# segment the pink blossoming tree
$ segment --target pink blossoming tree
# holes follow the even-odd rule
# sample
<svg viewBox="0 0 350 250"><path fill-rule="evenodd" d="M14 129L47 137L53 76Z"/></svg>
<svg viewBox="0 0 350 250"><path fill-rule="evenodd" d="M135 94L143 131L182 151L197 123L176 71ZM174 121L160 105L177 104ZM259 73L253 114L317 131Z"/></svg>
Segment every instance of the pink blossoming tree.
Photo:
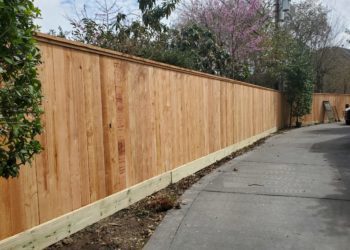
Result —
<svg viewBox="0 0 350 250"><path fill-rule="evenodd" d="M204 0L200 1L196 0L188 0L183 5L181 13L183 24L190 22L194 22L204 26L214 32L223 45L231 55L234 62L235 71L242 70L242 65L247 65L252 55L256 55L262 48L263 43L265 39L265 27L270 16L264 12L263 0ZM237 75L232 77L237 78Z"/></svg>

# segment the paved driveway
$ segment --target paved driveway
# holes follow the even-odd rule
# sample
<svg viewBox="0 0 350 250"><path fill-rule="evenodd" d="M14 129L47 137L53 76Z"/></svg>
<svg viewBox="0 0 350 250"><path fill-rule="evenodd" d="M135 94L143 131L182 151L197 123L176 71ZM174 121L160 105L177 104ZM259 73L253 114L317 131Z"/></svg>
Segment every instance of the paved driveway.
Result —
<svg viewBox="0 0 350 250"><path fill-rule="evenodd" d="M340 124L321 125L293 130L270 138L264 145L247 154L229 162L219 169L196 184L184 194L182 209L170 211L144 249L208 249L212 250L225 249L262 249L267 250L278 249L294 249L298 250L309 249L339 249L350 250L350 128Z"/></svg>

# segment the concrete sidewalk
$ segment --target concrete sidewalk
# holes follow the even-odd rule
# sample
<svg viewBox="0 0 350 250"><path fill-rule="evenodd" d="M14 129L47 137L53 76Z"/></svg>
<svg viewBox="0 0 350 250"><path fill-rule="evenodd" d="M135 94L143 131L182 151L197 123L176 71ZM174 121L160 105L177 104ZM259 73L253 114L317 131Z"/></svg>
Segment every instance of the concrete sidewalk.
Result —
<svg viewBox="0 0 350 250"><path fill-rule="evenodd" d="M294 130L277 135L271 138L262 146L249 153L227 163L212 174L203 179L184 194L182 210L170 210L144 249L177 249L181 250L196 249L237 249L241 250L252 249L294 249L298 250L311 249L350 249L350 127L339 124L308 127ZM232 171L236 167L238 171Z"/></svg>

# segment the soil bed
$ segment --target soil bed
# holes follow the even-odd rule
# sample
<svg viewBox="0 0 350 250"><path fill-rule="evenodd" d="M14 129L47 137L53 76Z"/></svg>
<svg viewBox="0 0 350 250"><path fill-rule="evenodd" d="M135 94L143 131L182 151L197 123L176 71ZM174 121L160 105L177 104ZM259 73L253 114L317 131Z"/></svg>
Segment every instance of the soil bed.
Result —
<svg viewBox="0 0 350 250"><path fill-rule="evenodd" d="M106 249L142 249L152 235L156 228L161 222L165 215L167 210L172 209L181 209L181 204L180 197L186 190L203 177L222 165L224 163L232 159L249 151L265 142L266 138L256 142L252 145L240 150L225 158L188 177L183 179L177 183L173 184L162 190L112 215L74 234L47 248L48 250L61 249Z"/></svg>

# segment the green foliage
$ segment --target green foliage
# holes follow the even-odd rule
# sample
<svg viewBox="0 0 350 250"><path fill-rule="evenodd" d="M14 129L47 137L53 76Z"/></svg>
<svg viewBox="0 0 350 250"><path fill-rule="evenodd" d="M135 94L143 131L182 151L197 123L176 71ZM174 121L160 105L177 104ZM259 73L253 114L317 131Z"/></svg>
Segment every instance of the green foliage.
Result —
<svg viewBox="0 0 350 250"><path fill-rule="evenodd" d="M40 143L34 138L42 131L40 116L42 112L40 107L41 101L41 84L37 77L37 66L40 62L40 54L33 39L33 35L37 28L33 21L40 13L31 0L0 0L0 176L6 178L19 176L20 167L30 161L35 153L40 152L41 148Z"/></svg>
<svg viewBox="0 0 350 250"><path fill-rule="evenodd" d="M273 88L279 88L288 81L285 68L299 55L291 53L296 41L308 54L309 65L313 67L307 67L317 87L323 76L329 68L329 63L325 63L326 54L322 52L330 40L331 29L326 9L316 1L306 0L293 3L290 14L286 15L283 25L275 26L273 20L269 14L273 8L272 2L260 0L248 1L188 1L182 6L185 11L179 12L176 28L172 28L161 22L164 18L168 18L180 1L176 0L138 0L141 14L139 18L121 13L117 0L110 0L110 6L107 1L95 0L97 8L93 19L86 16L73 22L73 39L86 43L166 63L235 79L249 81L253 83ZM63 36L67 34L60 29L57 34Z"/></svg>
<svg viewBox="0 0 350 250"><path fill-rule="evenodd" d="M193 24L188 24L178 29L171 29L164 26L160 30L146 25L139 20L129 21L126 15L119 13L113 22L109 24L104 21L100 22L89 18L84 18L77 22L73 22L73 38L84 43L91 44L101 47L110 49L169 64L217 75L231 77L233 68L230 54L219 44L215 35L209 29Z"/></svg>
<svg viewBox="0 0 350 250"><path fill-rule="evenodd" d="M66 38L69 33L70 32L66 32L61 28L63 27L59 26L58 29L57 33L54 29L53 31L53 29L49 30L48 34L54 36L56 36L62 38Z"/></svg>
<svg viewBox="0 0 350 250"><path fill-rule="evenodd" d="M311 53L309 48L297 42L294 42L294 46L290 47L288 60L285 65L283 71L285 75L286 83L286 89L285 93L286 95L287 101L290 107L290 117L296 117L297 122L305 115L309 114L311 110L313 89L314 87L312 83L313 82L312 57Z"/></svg>
<svg viewBox="0 0 350 250"><path fill-rule="evenodd" d="M174 9L175 11L176 4L180 2L180 0L163 0L160 5L159 3L157 6L157 1L155 0L138 0L139 6L140 11L141 9L142 15L142 19L145 26L149 26L156 30L161 30L163 26L160 21L164 18L168 18L172 12Z"/></svg>
<svg viewBox="0 0 350 250"><path fill-rule="evenodd" d="M99 4L95 6L104 6L99 13L95 13L98 19L84 17L77 22L73 22L73 39L106 48L166 63L239 80L249 81L253 83L273 88L277 88L286 82L284 68L289 59L289 47L296 40L312 51L313 59L311 63L316 70L312 71L314 75L322 76L321 63L324 53L318 53L322 47L329 41L330 28L326 9L319 4L306 0L293 4L291 10L292 15L286 15L286 20L277 30L269 13L273 7L270 1L257 0L251 1L192 1L184 2L182 10L178 14L177 26L171 28L162 22L163 18L168 18L180 1L176 0L138 0L141 15L139 19L121 13L116 1L111 0L111 6L107 6L105 1L95 0Z"/></svg>
<svg viewBox="0 0 350 250"><path fill-rule="evenodd" d="M163 37L163 33L167 33L168 29L161 21L163 18L167 18L175 7L176 1L164 1L159 4L154 0L139 0L139 7L141 11L141 18L131 18L120 11L117 1L103 2L99 0L95 0L95 4L98 8L94 16L98 16L100 18L89 17L86 11L82 10L83 14L83 18L73 19L75 18L69 18L73 27L72 34L73 39L86 43L134 55L141 56L146 49L154 46L154 44L162 42ZM63 34L67 33L59 31L58 34Z"/></svg>
<svg viewBox="0 0 350 250"><path fill-rule="evenodd" d="M314 85L309 81L308 81L304 83L303 90L296 98L294 104L294 106L292 110L292 116L295 117L297 122L304 116L311 113L311 109L313 93Z"/></svg>
<svg viewBox="0 0 350 250"><path fill-rule="evenodd" d="M282 85L286 81L284 71L287 64L291 56L295 56L291 52L290 48L293 48L295 45L295 40L288 30L281 29L276 30L272 30L269 38L264 45L264 52L258 57L254 61L255 66L255 70L253 76L249 78L251 82L268 87L277 88Z"/></svg>
<svg viewBox="0 0 350 250"><path fill-rule="evenodd" d="M158 31L144 25L142 22L138 21L127 22L124 14L118 14L116 21L108 25L104 22L99 22L88 18L84 18L75 23L72 23L73 27L72 36L73 34L73 39L84 43L98 46L104 48L106 48L121 52L139 56L142 56L144 50L153 46L161 41L162 32Z"/></svg>
<svg viewBox="0 0 350 250"><path fill-rule="evenodd" d="M182 55L180 57L186 58L183 63L174 64L180 66L207 73L212 74L229 77L232 76L232 63L230 54L221 46L218 43L216 36L209 30L196 24L188 24L179 30L171 30L169 34L169 44L166 51L171 51L172 54ZM173 64L171 60L164 61L164 62ZM160 61L157 57L151 58Z"/></svg>

